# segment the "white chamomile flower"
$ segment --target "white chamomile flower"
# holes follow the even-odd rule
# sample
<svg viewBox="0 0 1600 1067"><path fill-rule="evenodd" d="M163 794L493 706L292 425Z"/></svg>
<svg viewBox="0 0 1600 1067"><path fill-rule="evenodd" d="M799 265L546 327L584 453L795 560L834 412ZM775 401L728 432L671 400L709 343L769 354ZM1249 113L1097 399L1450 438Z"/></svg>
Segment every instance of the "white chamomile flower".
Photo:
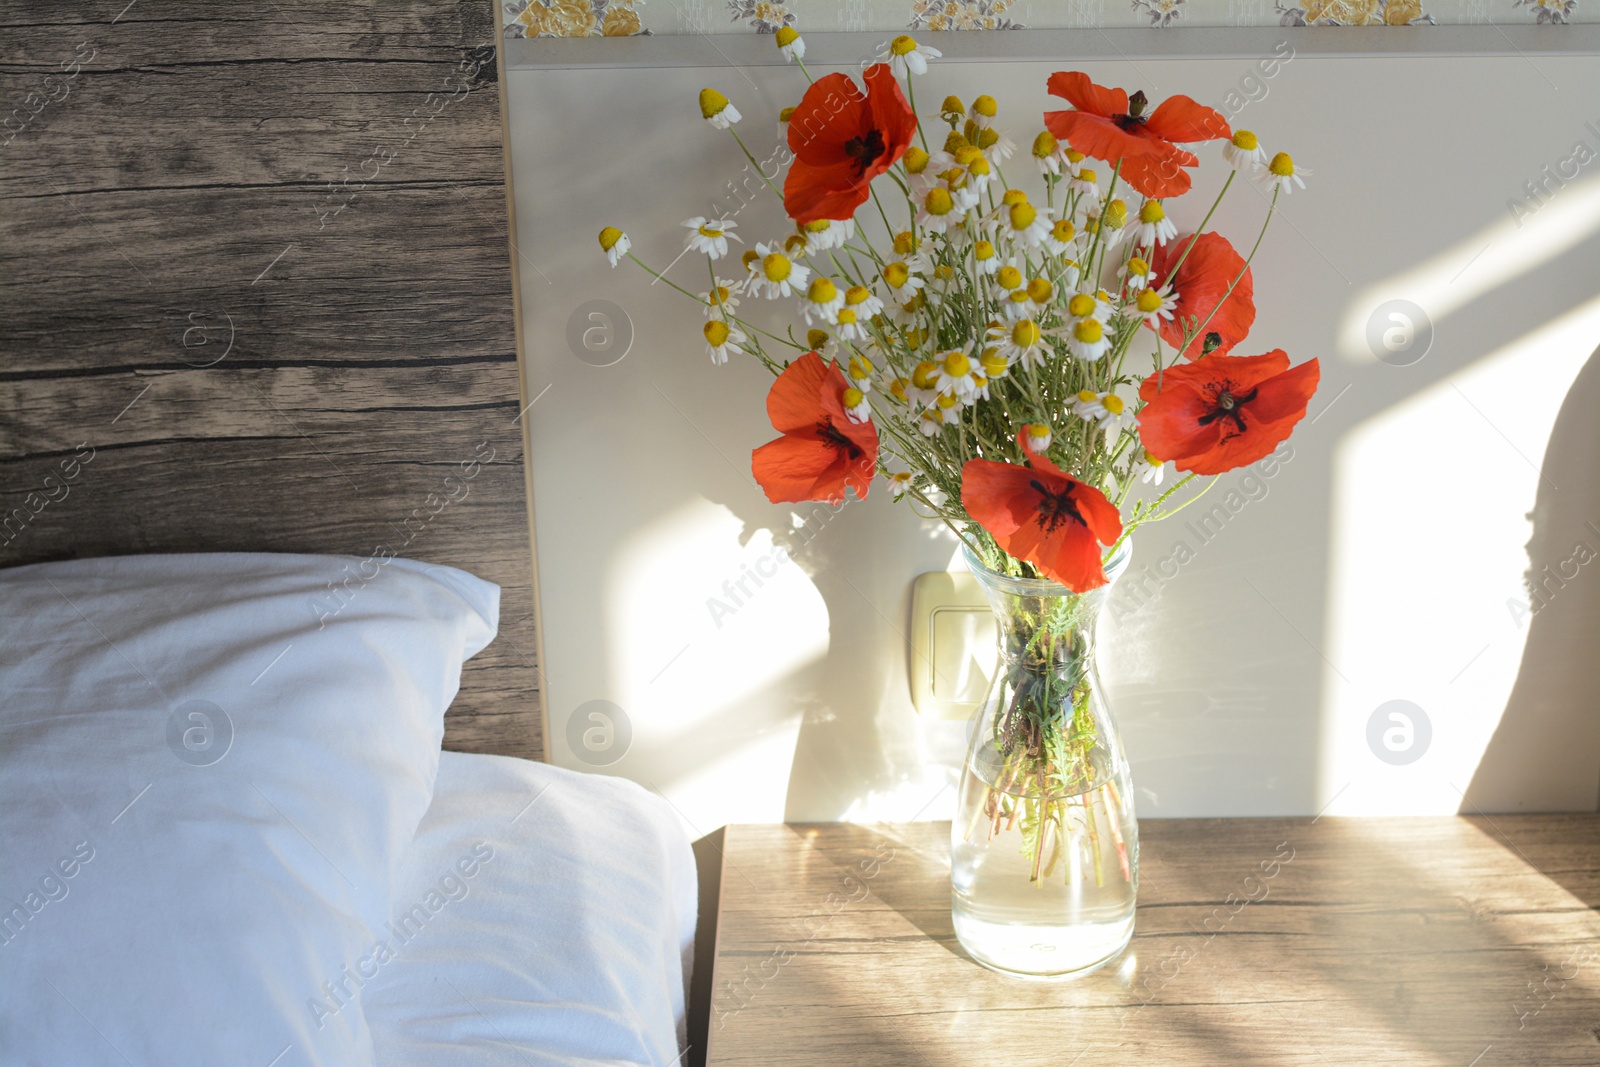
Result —
<svg viewBox="0 0 1600 1067"><path fill-rule="evenodd" d="M933 406L938 394L937 382L940 368L938 363L925 359L913 369L911 381L906 390L909 401L921 407Z"/></svg>
<svg viewBox="0 0 1600 1067"><path fill-rule="evenodd" d="M1053 442L1053 434L1050 426L1046 423L1033 423L1025 426L1025 440L1028 450L1034 454L1042 454L1046 452Z"/></svg>
<svg viewBox="0 0 1600 1067"><path fill-rule="evenodd" d="M847 415L852 422L859 423L870 421L871 415L871 408L864 391L854 387L844 389L843 396L843 405Z"/></svg>
<svg viewBox="0 0 1600 1067"><path fill-rule="evenodd" d="M1147 287L1150 281L1151 268L1148 261L1135 255L1129 259L1122 269L1122 275L1126 289L1132 292L1137 292Z"/></svg>
<svg viewBox="0 0 1600 1067"><path fill-rule="evenodd" d="M1042 213L1025 199L1020 190L1007 191L1005 198L1009 203L1002 203L997 213L996 230L1002 239L1011 241L1019 248L1039 248L1052 231L1048 213Z"/></svg>
<svg viewBox="0 0 1600 1067"><path fill-rule="evenodd" d="M740 121L742 116L725 95L711 88L704 88L699 95L699 104L703 118L716 129L728 129L734 124Z"/></svg>
<svg viewBox="0 0 1600 1067"><path fill-rule="evenodd" d="M998 324L990 326L985 335L1008 366L1020 364L1026 367L1042 367L1050 350L1043 344L1044 332L1033 319L1019 319L1008 326Z"/></svg>
<svg viewBox="0 0 1600 1067"><path fill-rule="evenodd" d="M780 53L784 55L786 62L803 59L805 52L805 43L799 32L791 26L785 25L778 28L775 34L775 42Z"/></svg>
<svg viewBox="0 0 1600 1067"><path fill-rule="evenodd" d="M1025 279L1020 268L1014 263L1005 263L993 274L992 296L1006 318L1011 320L1028 317L1024 307L1028 299Z"/></svg>
<svg viewBox="0 0 1600 1067"><path fill-rule="evenodd" d="M918 429L925 436L930 438L938 435L946 427L946 421L941 410L937 406L923 410L918 420Z"/></svg>
<svg viewBox="0 0 1600 1067"><path fill-rule="evenodd" d="M805 238L807 255L842 247L854 235L855 225L854 219L836 220L824 219L797 225L798 232Z"/></svg>
<svg viewBox="0 0 1600 1067"><path fill-rule="evenodd" d="M922 197L916 219L917 224L931 231L944 232L953 226L960 226L965 221L964 209L958 210L955 198L951 191L941 184L932 188Z"/></svg>
<svg viewBox="0 0 1600 1067"><path fill-rule="evenodd" d="M760 288L767 299L775 299L797 295L805 289L811 274L810 268L795 262L787 255L776 247L762 243L756 245L755 251L760 257L756 262L757 268L752 275L752 283Z"/></svg>
<svg viewBox="0 0 1600 1067"><path fill-rule="evenodd" d="M845 293L845 309L852 310L863 325L879 314L883 308L883 303L867 286L850 286Z"/></svg>
<svg viewBox="0 0 1600 1067"><path fill-rule="evenodd" d="M1052 255L1064 255L1073 249L1077 234L1074 225L1068 218L1055 219L1048 234L1042 239L1042 246Z"/></svg>
<svg viewBox="0 0 1600 1067"><path fill-rule="evenodd" d="M886 61L895 75L904 78L910 75L922 75L927 73L927 61L931 58L939 58L943 55L939 50L926 46L920 46L915 39L908 35L900 35L880 47L877 58Z"/></svg>
<svg viewBox="0 0 1600 1067"><path fill-rule="evenodd" d="M1173 320L1178 296L1167 286L1158 288L1147 286L1138 291L1135 297L1123 307L1122 314L1129 318L1139 319L1155 328L1159 329L1162 323Z"/></svg>
<svg viewBox="0 0 1600 1067"><path fill-rule="evenodd" d="M920 291L908 301L894 304L887 312L893 322L905 327L915 326L919 319L927 313L928 300L924 292ZM919 344L913 344L912 348L919 347ZM909 338L907 343L911 344Z"/></svg>
<svg viewBox="0 0 1600 1067"><path fill-rule="evenodd" d="M835 324L839 309L844 305L844 295L831 280L823 276L819 276L811 282L805 294L799 301L800 311L808 326L820 323Z"/></svg>
<svg viewBox="0 0 1600 1067"><path fill-rule="evenodd" d="M1063 287L1069 290L1076 288L1081 280L1081 268L1077 261L1070 259L1064 259L1058 274L1058 283Z"/></svg>
<svg viewBox="0 0 1600 1067"><path fill-rule="evenodd" d="M889 475L887 479L892 499L898 500L908 492L912 487L914 476L910 471L902 471Z"/></svg>
<svg viewBox="0 0 1600 1067"><path fill-rule="evenodd" d="M1118 434L1129 419L1125 402L1113 392L1101 393L1090 390L1085 390L1079 393L1072 409L1074 414L1100 426L1104 431L1108 440Z"/></svg>
<svg viewBox="0 0 1600 1067"><path fill-rule="evenodd" d="M912 144L900 159L908 178L907 187L912 198L917 201L930 189L939 183L939 174L953 164L953 158L941 150L931 155L920 147Z"/></svg>
<svg viewBox="0 0 1600 1067"><path fill-rule="evenodd" d="M1026 301L1012 301L1012 318L1037 319L1045 315L1051 308L1057 294L1056 284L1044 277L1035 277L1029 281L1024 291L1026 295Z"/></svg>
<svg viewBox="0 0 1600 1067"><path fill-rule="evenodd" d="M1069 351L1076 357L1087 362L1092 362L1102 357L1110 348L1110 341L1101 322L1097 318L1090 317L1079 320L1071 326L1067 334Z"/></svg>
<svg viewBox="0 0 1600 1067"><path fill-rule="evenodd" d="M980 276L991 276L999 269L1001 262L994 245L989 240L978 240L972 247L972 253L976 270Z"/></svg>
<svg viewBox="0 0 1600 1067"><path fill-rule="evenodd" d="M1140 208L1137 224L1129 228L1128 232L1136 247L1150 248L1156 246L1163 246L1177 235L1176 226L1165 214L1162 202L1152 199L1146 201Z"/></svg>
<svg viewBox="0 0 1600 1067"><path fill-rule="evenodd" d="M710 357L714 365L724 365L728 362L730 349L746 341L746 335L735 326L718 319L713 319L704 324L703 333L708 346Z"/></svg>
<svg viewBox="0 0 1600 1067"><path fill-rule="evenodd" d="M600 231L598 239L601 247L604 252L611 267L615 268L631 247L631 241L623 231L614 227L608 226Z"/></svg>
<svg viewBox="0 0 1600 1067"><path fill-rule="evenodd" d="M978 388L973 361L963 352L956 349L943 353L939 364L935 387L941 397L948 394L963 400L972 396Z"/></svg>
<svg viewBox="0 0 1600 1067"><path fill-rule="evenodd" d="M1304 176L1309 176L1312 172L1306 168L1297 168L1290 155L1284 152L1278 152L1267 165L1257 167L1254 177L1270 191L1280 191L1286 195L1291 194L1294 186L1305 188Z"/></svg>
<svg viewBox="0 0 1600 1067"><path fill-rule="evenodd" d="M1078 167L1074 172L1068 184L1068 189L1093 198L1098 198L1097 173L1093 169Z"/></svg>
<svg viewBox="0 0 1600 1067"><path fill-rule="evenodd" d="M707 319L727 320L733 309L739 306L740 301L737 295L737 285L724 279L717 279L716 288L697 295L704 305Z"/></svg>
<svg viewBox="0 0 1600 1067"><path fill-rule="evenodd" d="M1158 459L1146 450L1142 450L1142 459L1135 464L1130 476L1137 475L1142 483L1155 486L1159 486L1163 484L1168 463Z"/></svg>
<svg viewBox="0 0 1600 1067"><path fill-rule="evenodd" d="M1031 154L1040 173L1048 179L1061 175L1066 158L1065 152L1057 139L1049 130L1041 132L1035 139L1031 148Z"/></svg>
<svg viewBox="0 0 1600 1067"><path fill-rule="evenodd" d="M993 124L997 115L998 106L995 98L987 94L982 94L975 98L970 109L970 119L980 129L990 128Z"/></svg>
<svg viewBox="0 0 1600 1067"><path fill-rule="evenodd" d="M926 283L922 277L912 271L905 262L894 262L885 266L882 275L892 298L898 304L903 304L916 298Z"/></svg>
<svg viewBox="0 0 1600 1067"><path fill-rule="evenodd" d="M1067 302L1067 312L1074 321L1092 318L1104 325L1109 321L1112 311L1112 305L1107 294L1102 291L1096 293L1080 292L1073 295Z"/></svg>
<svg viewBox="0 0 1600 1067"><path fill-rule="evenodd" d="M979 361L981 370L988 381L996 381L1002 379L1008 375L1010 368L1010 363L997 346L984 349Z"/></svg>
<svg viewBox="0 0 1600 1067"><path fill-rule="evenodd" d="M872 363L866 356L858 354L851 357L847 365L845 373L855 387L864 392L870 392L872 387L872 375L875 369Z"/></svg>
<svg viewBox="0 0 1600 1067"><path fill-rule="evenodd" d="M836 347L836 343L827 331L814 328L807 331L806 337L808 350L816 352L820 356L826 358L830 356Z"/></svg>
<svg viewBox="0 0 1600 1067"><path fill-rule="evenodd" d="M686 246L691 250L704 253L714 260L728 255L728 240L741 240L731 231L737 227L737 222L729 218L713 219L698 216L687 220L683 224L690 232L686 239Z"/></svg>
<svg viewBox="0 0 1600 1067"><path fill-rule="evenodd" d="M983 128L975 131L976 135L974 142L987 160L994 164L1000 164L1009 160L1016 150L1016 143L1000 130L993 128Z"/></svg>
<svg viewBox="0 0 1600 1067"><path fill-rule="evenodd" d="M1226 160L1236 171L1252 171L1267 164L1268 158L1260 145L1257 137L1252 131L1236 130L1229 142L1223 146L1223 153Z"/></svg>

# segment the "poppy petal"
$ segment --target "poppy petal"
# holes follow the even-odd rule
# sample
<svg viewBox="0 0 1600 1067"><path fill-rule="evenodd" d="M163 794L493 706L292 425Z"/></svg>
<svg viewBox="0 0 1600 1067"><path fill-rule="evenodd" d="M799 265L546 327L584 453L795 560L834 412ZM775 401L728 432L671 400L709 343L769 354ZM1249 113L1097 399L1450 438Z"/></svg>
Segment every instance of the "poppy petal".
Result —
<svg viewBox="0 0 1600 1067"><path fill-rule="evenodd" d="M898 161L912 142L917 126L917 118L888 64L879 63L869 67L863 77L868 90L868 106L873 127L882 132L887 150L872 166L880 174Z"/></svg>
<svg viewBox="0 0 1600 1067"><path fill-rule="evenodd" d="M794 360L775 380L767 395L767 412L774 428L786 434L813 429L828 416L820 401L821 389L828 376L828 366L816 352L808 352Z"/></svg>
<svg viewBox="0 0 1600 1067"><path fill-rule="evenodd" d="M1056 72L1047 79L1047 90L1052 95L1064 98L1076 109L1105 117L1127 113L1129 104L1127 91L1119 88L1109 88L1098 85L1082 72Z"/></svg>
<svg viewBox="0 0 1600 1067"><path fill-rule="evenodd" d="M1160 336L1175 348L1183 342L1185 319L1193 319L1196 326L1204 324L1203 332L1192 339L1181 354L1188 359L1196 359L1204 352L1204 334L1217 333L1222 343L1214 354L1225 354L1247 336L1256 314L1253 302L1253 276L1243 257L1218 233L1208 232L1195 236L1183 236L1157 248L1151 262L1157 285L1171 284L1178 297L1173 320L1162 322ZM1173 268L1181 258L1182 263L1174 275Z"/></svg>
<svg viewBox="0 0 1600 1067"><path fill-rule="evenodd" d="M1146 120L1145 129L1153 135L1173 143L1195 143L1233 136L1227 120L1218 112L1182 95L1177 95L1164 100Z"/></svg>
<svg viewBox="0 0 1600 1067"><path fill-rule="evenodd" d="M797 160L815 163L830 163L842 157L841 147L850 135L844 132L860 127L867 112L866 98L861 89L844 73L830 73L819 78L809 86L790 118L787 129L787 142Z"/></svg>
<svg viewBox="0 0 1600 1067"><path fill-rule="evenodd" d="M1188 192L1193 181L1185 167L1198 165L1198 159L1187 152L1175 152L1167 154L1125 158L1118 175L1132 188L1149 199L1162 199L1180 196ZM1191 161L1186 163L1184 157Z"/></svg>
<svg viewBox="0 0 1600 1067"><path fill-rule="evenodd" d="M792 503L820 500L835 502L844 499L845 475L836 468L837 450L831 445L816 435L786 434L754 450L752 460L752 473L772 503Z"/></svg>

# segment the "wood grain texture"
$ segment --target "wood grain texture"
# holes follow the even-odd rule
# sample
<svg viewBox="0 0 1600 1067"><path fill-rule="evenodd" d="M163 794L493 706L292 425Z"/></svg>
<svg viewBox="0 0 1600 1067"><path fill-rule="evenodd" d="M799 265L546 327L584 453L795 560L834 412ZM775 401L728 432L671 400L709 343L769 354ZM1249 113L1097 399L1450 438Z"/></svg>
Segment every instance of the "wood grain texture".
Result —
<svg viewBox="0 0 1600 1067"><path fill-rule="evenodd" d="M500 637L468 666L447 722L446 747L543 758L539 676L492 3L273 3L249 7L124 0L104 5L6 5L0 12L0 281L5 297L0 337L0 565L133 552L240 550L373 554L379 547L460 567L502 585ZM66 480L63 462L92 453Z"/></svg>
<svg viewBox="0 0 1600 1067"><path fill-rule="evenodd" d="M949 824L729 826L725 832L708 1062L714 1067L1030 1065L1407 1065L1594 1067L1600 1056L1600 814L1476 818L1161 820L1142 823L1141 893L1134 941L1119 963L1072 983L1037 983L1003 977L972 962L955 941L949 910Z"/></svg>

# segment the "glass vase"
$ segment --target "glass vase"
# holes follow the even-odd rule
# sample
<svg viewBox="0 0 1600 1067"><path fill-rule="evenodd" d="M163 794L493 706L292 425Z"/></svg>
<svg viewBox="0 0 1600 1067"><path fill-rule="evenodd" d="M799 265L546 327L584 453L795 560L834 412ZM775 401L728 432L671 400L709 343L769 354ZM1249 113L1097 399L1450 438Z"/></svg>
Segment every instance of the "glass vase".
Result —
<svg viewBox="0 0 1600 1067"><path fill-rule="evenodd" d="M1051 581L1012 578L989 569L969 551L966 559L991 603L999 636L999 659L989 692L973 719L956 816L952 823L951 875L954 928L960 943L975 960L1000 972L1035 978L1065 978L1086 974L1117 958L1133 934L1138 877L1138 837L1130 770L1095 666L1095 629L1100 610L1131 554L1127 541L1105 565L1109 584L1081 595Z"/></svg>

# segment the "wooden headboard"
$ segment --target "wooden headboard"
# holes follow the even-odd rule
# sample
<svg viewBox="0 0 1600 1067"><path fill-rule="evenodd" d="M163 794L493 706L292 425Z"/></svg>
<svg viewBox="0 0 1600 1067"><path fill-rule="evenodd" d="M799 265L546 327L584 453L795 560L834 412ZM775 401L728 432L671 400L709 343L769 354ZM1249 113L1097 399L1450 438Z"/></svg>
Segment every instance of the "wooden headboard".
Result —
<svg viewBox="0 0 1600 1067"><path fill-rule="evenodd" d="M468 666L447 726L446 747L543 758L533 581L500 102L493 0L467 2L204 5L158 0L81 5L9 6L0 20L5 118L0 136L0 564L143 552L249 550L402 555L459 566L503 586L500 637Z"/></svg>

